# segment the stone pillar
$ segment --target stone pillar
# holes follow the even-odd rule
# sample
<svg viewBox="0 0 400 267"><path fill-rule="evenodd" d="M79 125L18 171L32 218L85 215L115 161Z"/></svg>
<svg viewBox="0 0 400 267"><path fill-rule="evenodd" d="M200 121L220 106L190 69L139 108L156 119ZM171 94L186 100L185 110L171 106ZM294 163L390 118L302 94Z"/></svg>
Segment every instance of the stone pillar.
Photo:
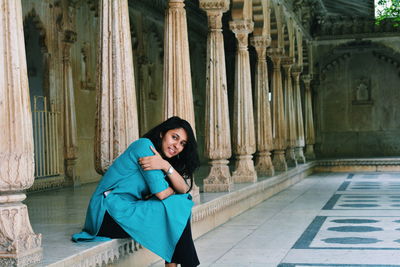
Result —
<svg viewBox="0 0 400 267"><path fill-rule="evenodd" d="M235 170L233 173L233 179L235 183L252 182L256 182L257 176L252 159L252 154L256 153L256 148L254 124L252 94L249 56L248 47L248 34L253 31L253 22L250 20L234 20L229 22L231 31L232 30L235 35L237 40L237 47L235 65L235 77L233 127L233 147L236 160L235 165Z"/></svg>
<svg viewBox="0 0 400 267"><path fill-rule="evenodd" d="M305 156L308 160L312 160L316 158L315 156L314 149L315 140L314 123L313 119L312 98L312 93L310 84L311 82L311 75L307 75L302 77L305 85L305 129L306 141L305 139L306 147Z"/></svg>
<svg viewBox="0 0 400 267"><path fill-rule="evenodd" d="M259 175L274 176L274 167L271 160L270 152L273 148L272 132L271 115L269 99L269 94L268 71L266 57L266 52L271 42L271 38L266 36L256 36L251 39L251 43L255 48L258 56L257 60L255 92L255 101L254 105L257 148L256 161L255 167Z"/></svg>
<svg viewBox="0 0 400 267"><path fill-rule="evenodd" d="M207 68L206 91L205 136L205 154L210 160L211 169L209 175L204 180L204 192L213 192L230 191L233 184L228 165L228 160L231 156L231 143L228 102L226 74L224 44L222 29L222 14L229 9L229 0L200 0L200 7L207 12L209 31L207 42Z"/></svg>
<svg viewBox="0 0 400 267"><path fill-rule="evenodd" d="M69 5L68 1L64 0L62 3L62 16L61 25L58 26L63 29L63 37L61 45L62 49L62 72L64 101L63 105L64 109L64 161L66 181L68 184L76 186L80 184L77 178L76 171L76 166L78 155L77 132L76 115L74 91L74 80L71 63L71 46L77 41L77 35L73 27L73 6Z"/></svg>
<svg viewBox="0 0 400 267"><path fill-rule="evenodd" d="M294 80L294 106L295 110L296 132L296 143L295 152L296 158L299 163L304 163L306 162L303 150L305 143L304 129L303 120L302 105L300 87L300 81L301 67L298 66L292 69L292 76Z"/></svg>
<svg viewBox="0 0 400 267"><path fill-rule="evenodd" d="M100 13L99 20L100 30L99 39L97 83L96 85L97 95L96 133L95 144L95 164L96 170L99 174L103 174L108 168L116 157L117 157L134 141L138 138L138 130L137 107L135 88L131 41L129 21L128 5L127 0L102 0L100 3Z"/></svg>
<svg viewBox="0 0 400 267"><path fill-rule="evenodd" d="M283 67L284 71L284 98L286 130L286 160L288 167L297 167L297 161L295 156L294 149L296 145L296 130L295 113L293 99L294 96L293 91L291 72L294 62L293 58L289 57L284 57L281 63Z"/></svg>
<svg viewBox="0 0 400 267"><path fill-rule="evenodd" d="M273 164L276 171L287 171L287 164L285 159L286 139L286 128L284 116L284 104L282 84L281 63L282 48L270 48L270 57L273 62L272 92L272 103L273 139L274 143L273 160Z"/></svg>
<svg viewBox="0 0 400 267"><path fill-rule="evenodd" d="M2 131L2 138L0 138L0 257L0 266L26 266L38 263L42 259L41 234L35 234L30 223L27 206L21 203L26 197L25 190L31 187L34 181L34 152L32 120L25 51L21 4L20 0L0 0L0 27L1 33L0 51L1 55L0 60L0 125Z"/></svg>
<svg viewBox="0 0 400 267"><path fill-rule="evenodd" d="M195 132L195 125L194 106L192 88L188 38L187 30L186 13L184 6L184 0L169 0L165 17L164 48L164 75L163 79L164 83L164 119L174 116L178 116L188 121ZM195 202L199 202L200 198L198 185L194 184L191 193Z"/></svg>

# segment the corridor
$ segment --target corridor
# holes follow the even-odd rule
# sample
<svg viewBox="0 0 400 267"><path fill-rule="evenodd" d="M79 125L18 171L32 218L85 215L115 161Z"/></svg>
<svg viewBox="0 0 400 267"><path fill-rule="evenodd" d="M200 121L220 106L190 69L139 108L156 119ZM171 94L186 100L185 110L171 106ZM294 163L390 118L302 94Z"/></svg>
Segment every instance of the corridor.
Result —
<svg viewBox="0 0 400 267"><path fill-rule="evenodd" d="M381 173L317 173L312 175L295 185L260 204L199 238L195 241L202 266L261 266L265 267L338 266L354 267L367 266L381 267L400 266L400 173ZM164 266L161 262L152 266Z"/></svg>

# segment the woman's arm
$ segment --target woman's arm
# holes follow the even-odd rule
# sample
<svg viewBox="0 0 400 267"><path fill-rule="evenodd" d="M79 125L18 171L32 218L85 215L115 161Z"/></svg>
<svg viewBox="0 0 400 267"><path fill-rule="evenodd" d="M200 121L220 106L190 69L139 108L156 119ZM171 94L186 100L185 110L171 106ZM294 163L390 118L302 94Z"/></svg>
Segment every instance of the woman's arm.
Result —
<svg viewBox="0 0 400 267"><path fill-rule="evenodd" d="M175 192L171 187L168 187L168 188L162 191L155 194L155 195L158 199L162 200L169 197L170 196L176 193Z"/></svg>
<svg viewBox="0 0 400 267"><path fill-rule="evenodd" d="M164 160L156 150L152 147L150 147L151 149L155 154L154 156L143 157L139 159L139 163L141 166L143 170L152 170L159 169L164 171L168 176L172 184L174 190L178 193L185 193L187 192L189 188L184 179L176 170L172 169L172 173L168 172L172 166L170 165L168 161Z"/></svg>

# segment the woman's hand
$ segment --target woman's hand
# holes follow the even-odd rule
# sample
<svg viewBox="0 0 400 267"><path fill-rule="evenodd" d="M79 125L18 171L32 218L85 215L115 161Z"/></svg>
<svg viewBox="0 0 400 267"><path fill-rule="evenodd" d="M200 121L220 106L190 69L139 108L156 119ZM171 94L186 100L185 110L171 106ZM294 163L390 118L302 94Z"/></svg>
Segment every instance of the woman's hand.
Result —
<svg viewBox="0 0 400 267"><path fill-rule="evenodd" d="M164 170L164 171L168 170L170 166L169 162L168 162L162 158L160 154L151 146L150 145L150 149L156 154L154 156L150 156L139 158L139 160L138 161L143 170L147 171L148 170Z"/></svg>

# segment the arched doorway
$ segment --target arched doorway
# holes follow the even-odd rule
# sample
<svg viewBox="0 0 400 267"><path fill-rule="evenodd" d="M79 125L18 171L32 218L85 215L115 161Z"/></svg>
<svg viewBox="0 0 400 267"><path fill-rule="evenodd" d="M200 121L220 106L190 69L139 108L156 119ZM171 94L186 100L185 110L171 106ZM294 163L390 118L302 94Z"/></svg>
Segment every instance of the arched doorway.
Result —
<svg viewBox="0 0 400 267"><path fill-rule="evenodd" d="M25 18L24 23L24 32L26 52L28 76L34 135L35 173L35 179L59 175L60 171L59 156L57 152L58 142L58 122L59 114L54 109L54 105L49 100L49 56L45 42L46 36L44 27L39 18L33 9Z"/></svg>

